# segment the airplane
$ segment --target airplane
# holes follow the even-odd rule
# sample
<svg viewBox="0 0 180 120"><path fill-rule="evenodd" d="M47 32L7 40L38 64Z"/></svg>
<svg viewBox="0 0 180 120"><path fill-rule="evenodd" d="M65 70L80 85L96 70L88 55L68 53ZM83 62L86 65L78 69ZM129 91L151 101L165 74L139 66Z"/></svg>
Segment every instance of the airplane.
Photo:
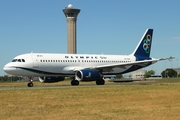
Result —
<svg viewBox="0 0 180 120"><path fill-rule="evenodd" d="M152 44L153 29L147 29L142 37L134 51L129 55L110 55L98 54L100 55L92 54L58 54L52 53L54 54L46 53L29 53L16 56L13 60L5 65L3 69L7 73L12 75L21 76L27 76L29 79L28 87L33 87L33 77L38 77L40 82L49 83L57 82L65 80L65 77L68 77L72 78L71 85L79 85L79 81L96 81L96 85L104 85L105 81L103 78L104 75L111 75L122 74L134 71L148 66L158 61L163 60L173 59L173 57L157 59L150 57L151 48Z"/></svg>

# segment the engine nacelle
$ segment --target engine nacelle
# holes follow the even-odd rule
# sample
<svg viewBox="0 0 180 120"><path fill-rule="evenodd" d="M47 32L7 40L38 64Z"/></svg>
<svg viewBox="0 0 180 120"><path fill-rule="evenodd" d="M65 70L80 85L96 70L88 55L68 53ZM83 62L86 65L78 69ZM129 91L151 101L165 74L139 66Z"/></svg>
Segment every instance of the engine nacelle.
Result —
<svg viewBox="0 0 180 120"><path fill-rule="evenodd" d="M39 81L45 83L52 83L61 81L65 80L65 77L53 76L47 76L45 77L39 77Z"/></svg>
<svg viewBox="0 0 180 120"><path fill-rule="evenodd" d="M98 80L103 78L103 77L99 71L98 71L87 69L84 70L76 71L75 75L75 79L79 81L93 81Z"/></svg>

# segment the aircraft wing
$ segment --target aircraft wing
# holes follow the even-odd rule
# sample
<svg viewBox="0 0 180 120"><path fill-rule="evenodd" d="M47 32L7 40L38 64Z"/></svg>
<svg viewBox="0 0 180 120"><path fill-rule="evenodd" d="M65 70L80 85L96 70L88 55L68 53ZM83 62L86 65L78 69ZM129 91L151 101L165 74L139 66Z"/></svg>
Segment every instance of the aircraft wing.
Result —
<svg viewBox="0 0 180 120"><path fill-rule="evenodd" d="M113 68L118 67L123 69L124 68L125 70L126 66L134 65L145 66L150 63L154 63L158 61L159 61L159 59L155 59L153 60L148 60L138 61L127 63L118 63L114 64L102 65L96 66L89 69L102 69Z"/></svg>
<svg viewBox="0 0 180 120"><path fill-rule="evenodd" d="M116 68L118 67L123 69L124 67L124 70L127 66L134 65L145 66L150 63L154 63L158 61L165 60L169 60L174 59L174 57L170 57L168 58L162 58L158 59L146 60L131 62L126 63L122 63L108 64L104 65L92 66L86 66L82 67L82 66L80 67L76 66L66 67L65 70L70 71L76 71L86 69L96 69L106 71L113 70L111 69Z"/></svg>
<svg viewBox="0 0 180 120"><path fill-rule="evenodd" d="M168 58L162 58L158 59L146 60L138 61L127 63L119 63L113 64L101 65L90 68L91 69L106 69L110 68L108 69L118 67L120 68L124 68L125 70L126 66L133 65L145 66L150 63L154 63L158 61L165 60L169 60L174 59L174 57L170 57Z"/></svg>
<svg viewBox="0 0 180 120"><path fill-rule="evenodd" d="M101 70L105 72L110 71L114 68L120 67L118 68L126 69L127 66L133 65L146 66L148 64L153 62L154 63L158 61L159 61L159 59L155 59L153 60L146 60L133 62L127 63L122 63L108 64L104 65L92 66L83 66L85 67L80 66L82 67L74 66L64 68L64 70L69 71L77 71L85 69L88 69Z"/></svg>

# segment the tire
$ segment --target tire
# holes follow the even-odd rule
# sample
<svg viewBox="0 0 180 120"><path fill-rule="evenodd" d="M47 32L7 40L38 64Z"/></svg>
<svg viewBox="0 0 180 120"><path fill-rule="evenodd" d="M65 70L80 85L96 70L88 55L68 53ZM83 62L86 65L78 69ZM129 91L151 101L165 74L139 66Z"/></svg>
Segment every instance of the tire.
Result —
<svg viewBox="0 0 180 120"><path fill-rule="evenodd" d="M96 80L96 85L104 85L105 83L106 82L102 79L100 80Z"/></svg>
<svg viewBox="0 0 180 120"><path fill-rule="evenodd" d="M79 81L77 80L72 80L71 83L72 86L78 86L79 85Z"/></svg>
<svg viewBox="0 0 180 120"><path fill-rule="evenodd" d="M29 87L33 87L33 83L31 82L26 85Z"/></svg>

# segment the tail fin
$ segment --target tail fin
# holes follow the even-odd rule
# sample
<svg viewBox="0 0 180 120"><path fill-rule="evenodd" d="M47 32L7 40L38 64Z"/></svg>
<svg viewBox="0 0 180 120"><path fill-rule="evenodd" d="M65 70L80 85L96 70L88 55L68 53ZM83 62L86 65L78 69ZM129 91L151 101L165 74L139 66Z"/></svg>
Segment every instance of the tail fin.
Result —
<svg viewBox="0 0 180 120"><path fill-rule="evenodd" d="M153 29L147 29L141 39L136 48L132 54L133 55L136 57L136 60L146 60L144 59L148 60L146 59L151 59L150 56L151 47L152 43Z"/></svg>

